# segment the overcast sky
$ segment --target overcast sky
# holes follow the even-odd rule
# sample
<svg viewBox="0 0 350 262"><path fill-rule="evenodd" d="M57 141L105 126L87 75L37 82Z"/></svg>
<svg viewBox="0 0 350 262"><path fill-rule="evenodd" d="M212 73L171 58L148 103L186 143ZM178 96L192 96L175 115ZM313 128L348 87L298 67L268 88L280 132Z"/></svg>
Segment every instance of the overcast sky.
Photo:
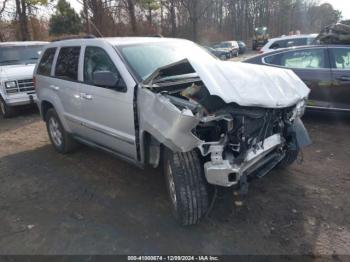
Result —
<svg viewBox="0 0 350 262"><path fill-rule="evenodd" d="M334 8L339 10L342 11L343 18L344 20L349 19L350 19L350 0L322 0L321 3L328 3L332 4Z"/></svg>
<svg viewBox="0 0 350 262"><path fill-rule="evenodd" d="M342 11L343 19L350 19L350 0L322 0L319 2L323 3L327 3L325 2L332 4L334 8L339 10ZM76 0L68 0L75 9L80 12L80 11L82 8L81 4Z"/></svg>

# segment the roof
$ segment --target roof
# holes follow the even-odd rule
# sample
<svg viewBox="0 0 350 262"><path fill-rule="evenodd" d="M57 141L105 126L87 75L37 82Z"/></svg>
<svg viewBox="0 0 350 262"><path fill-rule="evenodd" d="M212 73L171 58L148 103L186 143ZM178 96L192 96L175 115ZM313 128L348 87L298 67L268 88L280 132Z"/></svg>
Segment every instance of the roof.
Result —
<svg viewBox="0 0 350 262"><path fill-rule="evenodd" d="M169 38L149 37L112 37L110 38L102 38L106 41L113 45L128 45L142 43L147 43L172 42L176 41L177 42L190 42L189 40L177 38Z"/></svg>
<svg viewBox="0 0 350 262"><path fill-rule="evenodd" d="M254 56L250 57L244 60L249 60L255 58L261 57L268 56L276 54L281 53L288 51L302 49L308 49L321 48L340 47L349 48L349 45L333 45L335 44L330 45L326 45L322 44L323 45L311 45L297 46L284 48L280 48L273 51L262 53L264 54L258 54Z"/></svg>
<svg viewBox="0 0 350 262"><path fill-rule="evenodd" d="M129 45L137 44L142 43L160 43L165 42L163 43L170 42L191 42L188 40L176 38L171 38L149 37L106 37L104 38L76 38L72 39L62 40L55 41L50 43L50 46L57 46L75 44L79 44L83 43L87 44L91 43L106 42L114 46Z"/></svg>
<svg viewBox="0 0 350 262"><path fill-rule="evenodd" d="M301 38L305 38L312 37L316 38L318 34L303 34L299 35L285 36L284 36L273 38L272 38L268 41L284 40L292 39Z"/></svg>
<svg viewBox="0 0 350 262"><path fill-rule="evenodd" d="M37 45L44 45L48 44L48 42L40 41L17 41L15 42L0 42L0 46L20 46Z"/></svg>

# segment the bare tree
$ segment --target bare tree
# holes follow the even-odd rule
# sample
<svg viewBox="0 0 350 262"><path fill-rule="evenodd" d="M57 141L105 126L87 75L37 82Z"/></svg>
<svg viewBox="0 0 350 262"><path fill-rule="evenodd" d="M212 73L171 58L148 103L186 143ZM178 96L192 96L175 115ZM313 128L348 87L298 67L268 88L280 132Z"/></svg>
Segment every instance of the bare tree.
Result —
<svg viewBox="0 0 350 262"><path fill-rule="evenodd" d="M19 21L20 29L20 36L22 41L26 41L31 39L30 38L28 27L27 8L26 1L24 0L16 0L16 13Z"/></svg>
<svg viewBox="0 0 350 262"><path fill-rule="evenodd" d="M185 7L189 15L189 18L192 25L192 40L197 42L198 38L198 23L208 9L213 3L213 1L190 0L189 0L181 0L182 5Z"/></svg>

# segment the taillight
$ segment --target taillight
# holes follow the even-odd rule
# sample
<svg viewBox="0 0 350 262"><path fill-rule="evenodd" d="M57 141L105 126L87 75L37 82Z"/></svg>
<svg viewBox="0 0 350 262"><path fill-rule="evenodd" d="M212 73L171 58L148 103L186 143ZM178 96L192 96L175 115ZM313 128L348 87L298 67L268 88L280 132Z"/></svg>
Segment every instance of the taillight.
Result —
<svg viewBox="0 0 350 262"><path fill-rule="evenodd" d="M34 75L33 77L33 85L35 89L36 87L36 79Z"/></svg>

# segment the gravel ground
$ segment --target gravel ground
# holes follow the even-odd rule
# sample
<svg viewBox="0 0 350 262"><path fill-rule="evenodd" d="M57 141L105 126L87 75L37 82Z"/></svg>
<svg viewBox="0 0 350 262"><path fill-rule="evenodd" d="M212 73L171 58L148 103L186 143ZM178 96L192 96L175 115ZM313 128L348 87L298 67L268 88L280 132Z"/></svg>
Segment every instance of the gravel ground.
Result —
<svg viewBox="0 0 350 262"><path fill-rule="evenodd" d="M82 146L76 153L64 156L57 154L50 145L44 124L34 110L12 119L0 119L0 254L190 254L310 254L319 255L350 254L350 210L349 206L350 172L350 116L327 115L319 113L308 113L304 120L314 143L304 151L302 164L296 164L286 171L276 170L262 179L253 182L242 207L235 207L231 191L220 191L218 199L211 214L200 225L186 228L178 226L172 217L162 175L159 170L147 169L141 170L102 152Z"/></svg>

